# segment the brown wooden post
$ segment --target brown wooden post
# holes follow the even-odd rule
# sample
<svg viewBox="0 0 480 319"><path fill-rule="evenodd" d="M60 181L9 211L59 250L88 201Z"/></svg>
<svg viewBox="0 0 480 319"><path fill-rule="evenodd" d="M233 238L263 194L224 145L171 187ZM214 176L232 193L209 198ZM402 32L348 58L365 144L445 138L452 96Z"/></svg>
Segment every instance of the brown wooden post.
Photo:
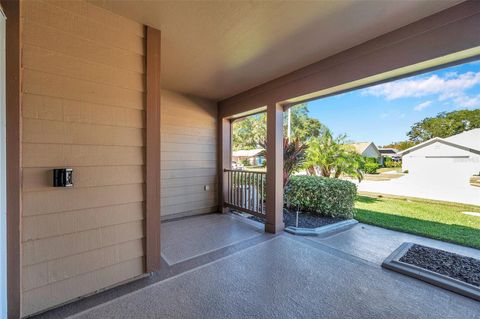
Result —
<svg viewBox="0 0 480 319"><path fill-rule="evenodd" d="M228 208L224 206L225 199L229 198L228 197L228 180L225 179L224 169L231 169L231 165L232 135L231 128L232 130L231 120L226 118L220 118L218 122L218 135L219 157L219 170L218 175L219 183L218 202L219 210L223 213L228 212Z"/></svg>
<svg viewBox="0 0 480 319"><path fill-rule="evenodd" d="M5 78L6 100L6 188L7 201L6 206L7 216L7 306L8 318L20 318L21 314L21 204L21 101L21 73L20 69L21 53L21 39L20 6L19 1L6 1L2 0L1 5L6 17L6 74Z"/></svg>
<svg viewBox="0 0 480 319"><path fill-rule="evenodd" d="M271 233L276 233L284 229L283 214L283 107L276 103L270 103L267 107L267 157L266 204L266 218L265 231Z"/></svg>
<svg viewBox="0 0 480 319"><path fill-rule="evenodd" d="M152 272L159 269L161 264L160 228L161 224L161 205L160 201L161 181L161 157L160 153L161 89L160 83L161 59L160 55L161 45L161 31L147 26L146 33L146 208L145 219L146 247L145 251L146 257L145 267L147 272Z"/></svg>

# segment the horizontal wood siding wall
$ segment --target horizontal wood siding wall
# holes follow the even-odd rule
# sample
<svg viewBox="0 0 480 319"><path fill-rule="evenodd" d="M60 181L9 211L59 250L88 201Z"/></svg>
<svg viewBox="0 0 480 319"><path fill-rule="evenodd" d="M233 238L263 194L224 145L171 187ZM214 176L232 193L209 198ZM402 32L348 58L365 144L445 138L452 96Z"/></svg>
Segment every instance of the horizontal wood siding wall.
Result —
<svg viewBox="0 0 480 319"><path fill-rule="evenodd" d="M216 191L217 187L217 163L216 124L217 118L216 103L203 99L190 97L173 92L162 90L161 141L161 210L163 219L181 216L213 212L217 211ZM204 190L207 185L209 190Z"/></svg>
<svg viewBox="0 0 480 319"><path fill-rule="evenodd" d="M85 2L83 1L22 1L23 47L22 52L22 140L23 154L22 271L23 315L29 315L140 275L144 272L144 174L145 132L144 27ZM55 167L70 167L74 169L74 188L51 188L51 170Z"/></svg>

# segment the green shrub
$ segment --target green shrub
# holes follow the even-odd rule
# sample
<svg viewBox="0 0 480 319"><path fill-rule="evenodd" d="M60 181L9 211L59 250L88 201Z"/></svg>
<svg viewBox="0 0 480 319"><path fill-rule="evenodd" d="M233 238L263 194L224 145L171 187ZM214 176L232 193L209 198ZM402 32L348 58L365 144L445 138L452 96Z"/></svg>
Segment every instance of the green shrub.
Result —
<svg viewBox="0 0 480 319"><path fill-rule="evenodd" d="M378 162L377 158L373 157L365 157L364 159L365 163L378 163Z"/></svg>
<svg viewBox="0 0 480 319"><path fill-rule="evenodd" d="M365 162L363 169L365 173L370 174L375 174L377 173L377 169L381 166L378 163L374 162L367 162L366 164Z"/></svg>
<svg viewBox="0 0 480 319"><path fill-rule="evenodd" d="M401 164L403 164L399 161L396 162L391 159L392 158L386 157L384 164L385 167L390 168L394 168L401 167Z"/></svg>
<svg viewBox="0 0 480 319"><path fill-rule="evenodd" d="M354 217L354 203L357 190L356 185L348 181L333 178L329 178L317 176L292 176L285 190L285 202L294 207L299 207L300 210L318 214L325 216L336 217L348 219Z"/></svg>
<svg viewBox="0 0 480 319"><path fill-rule="evenodd" d="M250 166L250 161L249 163L248 159L242 159L244 160L240 160L240 163L245 166Z"/></svg>

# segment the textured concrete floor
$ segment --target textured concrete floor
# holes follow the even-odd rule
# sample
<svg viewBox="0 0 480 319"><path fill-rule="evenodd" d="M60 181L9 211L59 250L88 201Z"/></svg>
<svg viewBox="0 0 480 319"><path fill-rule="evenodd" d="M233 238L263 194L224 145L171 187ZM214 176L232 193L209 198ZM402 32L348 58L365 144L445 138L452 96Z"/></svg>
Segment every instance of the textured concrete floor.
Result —
<svg viewBox="0 0 480 319"><path fill-rule="evenodd" d="M479 259L480 259L480 250L457 245L427 238L390 230L360 223L349 230L327 238L309 237L309 239L326 245L333 248L380 265L386 257L387 257L404 242L412 242L440 249L449 251Z"/></svg>
<svg viewBox="0 0 480 319"><path fill-rule="evenodd" d="M260 318L463 318L477 318L480 313L480 303L402 275L383 269L375 264L307 239L281 235L161 282L155 284L78 314L75 318Z"/></svg>
<svg viewBox="0 0 480 319"><path fill-rule="evenodd" d="M188 218L162 223L161 230L161 244L162 256L167 263L171 265L200 256L212 251L264 234L263 225L258 224L255 228L254 223L247 223L238 217L226 214L212 214Z"/></svg>

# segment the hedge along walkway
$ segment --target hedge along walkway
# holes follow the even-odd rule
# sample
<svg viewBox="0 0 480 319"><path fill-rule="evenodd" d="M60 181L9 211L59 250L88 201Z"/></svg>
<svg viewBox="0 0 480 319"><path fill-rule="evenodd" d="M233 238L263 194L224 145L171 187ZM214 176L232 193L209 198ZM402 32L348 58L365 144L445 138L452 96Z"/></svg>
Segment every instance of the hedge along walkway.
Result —
<svg viewBox="0 0 480 319"><path fill-rule="evenodd" d="M480 206L475 206L451 203L445 203L427 200L383 198L362 196L357 196L355 205L356 219L361 222L378 226L385 228L404 232L463 245L475 248L480 249L480 216L474 216L463 214L463 212L476 212L480 213Z"/></svg>

